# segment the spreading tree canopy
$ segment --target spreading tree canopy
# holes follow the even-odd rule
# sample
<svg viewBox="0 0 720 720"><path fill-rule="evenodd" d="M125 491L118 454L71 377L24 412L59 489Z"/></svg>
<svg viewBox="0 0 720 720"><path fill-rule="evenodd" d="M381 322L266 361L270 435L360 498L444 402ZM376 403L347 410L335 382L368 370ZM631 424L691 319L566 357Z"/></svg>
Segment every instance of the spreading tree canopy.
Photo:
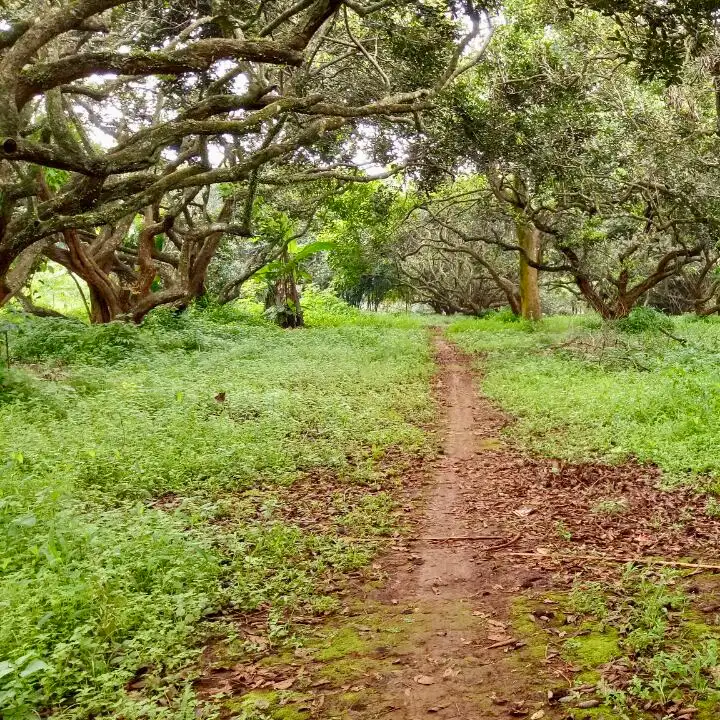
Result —
<svg viewBox="0 0 720 720"><path fill-rule="evenodd" d="M58 261L85 280L90 288L93 320L105 321L120 317L139 319L160 303L184 304L204 291L209 264L227 238L254 238L258 207L283 194L278 189L319 181L329 184L362 180L361 163L371 161L400 122L414 128L440 95L482 58L489 33L486 13L472 2L323 0L173 3L159 1L79 0L54 3L39 0L5 6L0 35L0 304L17 295L41 255ZM233 295L232 278L225 294Z"/></svg>

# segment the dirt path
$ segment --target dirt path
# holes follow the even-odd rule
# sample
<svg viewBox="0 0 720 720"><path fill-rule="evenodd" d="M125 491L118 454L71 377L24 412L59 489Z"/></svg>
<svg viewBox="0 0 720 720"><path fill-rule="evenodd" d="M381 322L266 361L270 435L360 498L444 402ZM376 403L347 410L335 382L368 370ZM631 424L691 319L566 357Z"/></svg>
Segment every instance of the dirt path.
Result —
<svg viewBox="0 0 720 720"><path fill-rule="evenodd" d="M443 371L436 388L438 396L444 397L445 417L444 457L434 472L433 484L421 528L420 537L460 537L476 533L466 512L463 493L467 488L460 473L462 466L472 459L481 442L487 440L502 424L502 420L486 407L481 407L473 387L473 378L467 367L459 361L453 349L445 340L439 339L437 343L437 359ZM473 593L474 582L477 576L473 546L465 542L420 542L417 549L421 563L415 577L414 594L420 598L440 598L451 599L464 598ZM481 534L492 535L495 529L486 526ZM402 586L396 579L394 588L401 591ZM475 424L482 421L482 428Z"/></svg>
<svg viewBox="0 0 720 720"><path fill-rule="evenodd" d="M512 631L513 603L522 586L527 588L542 577L530 566L498 560L484 550L514 538L516 527L479 510L478 499L493 496L498 467L507 467L509 456L498 436L507 419L476 393L470 358L463 357L440 333L433 337L437 366L434 393L440 412L439 429L443 450L427 476L413 540L397 540L393 550L372 566L384 574L384 582L360 595L351 592L343 613L318 629L315 638L293 657L267 657L266 664L219 669L208 679L205 694L216 695L221 688L247 687L272 688L245 695L231 710L280 718L298 712L291 720L305 717L410 720L427 717L474 719L531 717L542 709L546 698L546 683L537 679L537 659ZM469 535L491 538L487 540L456 540Z"/></svg>
<svg viewBox="0 0 720 720"><path fill-rule="evenodd" d="M508 541L507 528L490 516L478 517L468 499L480 495L480 488L488 479L477 465L484 452L496 453L501 446L498 436L507 419L475 392L473 375L468 363L447 340L437 335L435 342L439 372L436 383L436 396L443 408L443 456L435 467L423 517L418 528L418 540L411 543L409 556L402 553L388 559L389 586L378 596L414 625L407 642L399 647L392 674L375 686L376 701L368 716L401 720L426 716L467 719L506 718L528 715L543 707L543 691L523 665L529 659L513 648L511 622L513 592L537 579L538 574L516 565L496 562L482 550ZM456 538L485 535L489 540L428 540L424 538Z"/></svg>
<svg viewBox="0 0 720 720"><path fill-rule="evenodd" d="M530 457L503 442L501 430L510 421L476 390L472 362L441 335L433 337L438 368L434 396L442 409L440 429L444 450L429 479L423 516L418 523L416 539L382 560L387 579L385 586L362 599L348 626L359 629L363 644L353 651L357 662L345 678L347 717L410 720L426 717L471 720L525 718L530 720L596 717L583 709L593 707L597 669L613 657L617 647L593 636L559 610L556 599L580 579L598 580L613 575L617 567L583 560L587 553L636 557L662 549L658 554L683 556L692 548L709 558L720 553L720 524L702 512L702 501L690 491L661 492L657 487L658 471L631 463L620 466L566 464ZM628 512L610 515L595 514L592 509L599 500L623 495ZM585 647L569 658L562 648L569 637ZM561 700L573 686L581 688L569 706ZM326 716L334 717L341 705L330 703ZM428 539L469 537L489 539L435 541ZM595 680L583 687L583 677Z"/></svg>

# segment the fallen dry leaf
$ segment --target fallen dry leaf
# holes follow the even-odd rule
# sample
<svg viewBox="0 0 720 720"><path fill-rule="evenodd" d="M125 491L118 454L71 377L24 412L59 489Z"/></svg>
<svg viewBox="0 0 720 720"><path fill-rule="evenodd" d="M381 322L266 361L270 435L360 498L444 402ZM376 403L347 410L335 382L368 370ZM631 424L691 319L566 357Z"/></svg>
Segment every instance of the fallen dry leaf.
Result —
<svg viewBox="0 0 720 720"><path fill-rule="evenodd" d="M435 680L433 677L425 675L418 675L414 677L414 681L418 684L425 685L430 685L435 684Z"/></svg>
<svg viewBox="0 0 720 720"><path fill-rule="evenodd" d="M292 687L294 683L294 678L289 678L282 681L275 682L272 687L277 690L286 690Z"/></svg>
<svg viewBox="0 0 720 720"><path fill-rule="evenodd" d="M545 711L541 709L536 712L530 716L530 720L540 720L545 717Z"/></svg>

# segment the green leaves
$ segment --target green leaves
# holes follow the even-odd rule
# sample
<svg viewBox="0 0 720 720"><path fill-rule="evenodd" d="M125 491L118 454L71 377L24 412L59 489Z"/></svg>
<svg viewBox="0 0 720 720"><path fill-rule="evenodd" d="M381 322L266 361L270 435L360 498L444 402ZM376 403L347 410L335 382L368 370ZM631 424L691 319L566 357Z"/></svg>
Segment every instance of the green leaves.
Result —
<svg viewBox="0 0 720 720"><path fill-rule="evenodd" d="M614 462L630 456L659 465L670 480L687 481L705 473L716 486L720 468L715 439L720 433L720 380L718 358L720 343L720 322L698 322L691 316L673 319L643 307L630 322L634 325L632 334L619 333L616 328L601 325L594 317L555 317L542 321L533 333L526 332L520 323L499 325L494 319L458 322L453 336L464 349L489 353L484 390L521 418L514 431L529 446L548 455L578 460L602 457ZM658 323L665 328L670 321L673 333L688 340L686 346L657 332ZM575 355L567 352L576 342L581 351Z"/></svg>
<svg viewBox="0 0 720 720"><path fill-rule="evenodd" d="M43 168L43 172L45 177L45 180L51 190L56 193L66 184L69 178L69 173L66 171L53 168Z"/></svg>
<svg viewBox="0 0 720 720"><path fill-rule="evenodd" d="M96 717L184 717L181 705L192 707L192 690L177 673L195 661L209 632L225 638L226 626L210 619L216 612L271 607L271 633L276 643L288 640L288 615L333 609L332 582L367 562L375 543L356 544L335 536L342 519L369 534L389 532L393 521L390 498L373 491L374 500L362 501L364 482L374 487L383 480L376 461L391 447L414 452L426 447L424 432L412 423L428 418L428 356L426 336L415 321L361 314L328 293L307 293L310 328L300 333L284 333L232 306L151 313L143 326L95 328L76 323L33 320L16 353L34 361L14 373L32 380L31 391L3 402L0 439L0 651L0 715L16 720L51 707L68 720ZM295 509L273 499L289 485L314 475L335 479L343 504L335 510L337 522L311 532L296 525ZM329 248L326 242L292 248L301 256ZM128 694L126 688L141 669L147 685ZM345 482L356 490L348 501Z"/></svg>
<svg viewBox="0 0 720 720"><path fill-rule="evenodd" d="M689 56L702 54L713 41L715 30L715 15L719 4L714 0L671 0L667 2L647 2L643 0L626 0L620 3L610 0L573 0L569 5L589 7L613 18L617 24L613 39L621 49L621 55L628 62L637 62L644 78L660 77L670 84L680 80L683 68Z"/></svg>
<svg viewBox="0 0 720 720"><path fill-rule="evenodd" d="M15 519L11 523L12 526L19 528L32 528L37 524L37 520L36 516L32 514L28 514Z"/></svg>
<svg viewBox="0 0 720 720"><path fill-rule="evenodd" d="M398 241L397 231L401 219L414 200L410 193L405 194L379 183L357 184L330 200L328 210L328 221L321 235L334 243L328 262L334 273L333 286L342 297L354 305L359 305L363 300L378 303L400 284L392 259L393 249Z"/></svg>
<svg viewBox="0 0 720 720"><path fill-rule="evenodd" d="M336 248L338 244L333 241L325 241L318 240L299 247L296 241L289 244L288 250L291 255L294 262L300 263L317 253L325 251L330 251Z"/></svg>
<svg viewBox="0 0 720 720"><path fill-rule="evenodd" d="M36 659L31 661L20 671L19 675L21 678L25 678L29 677L34 674L49 669L49 665L41 660Z"/></svg>

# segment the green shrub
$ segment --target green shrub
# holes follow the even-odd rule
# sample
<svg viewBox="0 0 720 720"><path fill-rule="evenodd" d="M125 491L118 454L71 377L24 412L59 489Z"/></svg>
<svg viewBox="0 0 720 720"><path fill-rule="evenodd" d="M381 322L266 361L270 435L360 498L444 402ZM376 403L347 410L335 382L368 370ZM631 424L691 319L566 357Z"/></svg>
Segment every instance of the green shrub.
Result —
<svg viewBox="0 0 720 720"><path fill-rule="evenodd" d="M319 290L313 286L307 286L302 292L301 303L307 324L313 326L336 326L347 320L356 320L361 318L363 314L360 310L351 306L328 289L324 290Z"/></svg>
<svg viewBox="0 0 720 720"><path fill-rule="evenodd" d="M269 610L269 636L287 640L287 615L327 610L337 604L331 593L342 576L368 562L376 543L355 543L332 532L349 519L355 536L392 532L392 503L376 487L383 479L376 460L389 451L423 452L428 440L418 424L430 418L428 379L431 369L426 333L417 326L374 326L359 312L360 321L288 333L265 323L244 323L243 310L193 307L181 314L158 309L139 327L116 324L94 327L62 320L18 319L13 344L17 366L3 376L0 454L0 718L22 720L50 712L64 720L85 720L90 717L183 718L179 703L192 704L192 688L178 670L195 659L209 630L226 638L231 629L206 625L217 610ZM323 535L293 526L270 501L279 487L314 474L373 488L336 511L338 519ZM127 694L125 687L141 669L148 682L142 692ZM264 510L246 512L250 492Z"/></svg>
<svg viewBox="0 0 720 720"><path fill-rule="evenodd" d="M181 522L160 512L147 512L143 508L107 512L91 517L68 508L55 515L16 514L17 510L7 500L0 517L3 539L0 549L6 565L0 585L4 619L0 627L0 651L5 663L0 679L0 713L5 717L31 715L30 708L54 706L70 697L82 698L75 714L83 718L109 711L118 701L118 693L141 667L152 667L157 674L181 666L196 654L191 642L199 619L220 605L223 594L220 581L226 572L208 538L184 528Z"/></svg>
<svg viewBox="0 0 720 720"><path fill-rule="evenodd" d="M486 311L480 315L481 318L504 323L514 323L519 322L522 318L514 313L508 308L503 309Z"/></svg>
<svg viewBox="0 0 720 720"><path fill-rule="evenodd" d="M0 366L0 405L11 402L20 402L34 400L38 395L37 384L26 374Z"/></svg>
<svg viewBox="0 0 720 720"><path fill-rule="evenodd" d="M47 360L55 360L63 363L114 364L126 357L141 345L140 331L136 326L122 322L88 326L78 321L58 318L29 318L17 325L11 339L11 352L14 360L21 362L33 362Z"/></svg>
<svg viewBox="0 0 720 720"><path fill-rule="evenodd" d="M662 312L650 307L637 307L632 310L628 316L617 321L616 325L621 331L629 333L658 332L663 330L668 332L672 330L673 326L672 320Z"/></svg>
<svg viewBox="0 0 720 720"><path fill-rule="evenodd" d="M707 500L705 512L708 517L715 518L720 518L720 501L716 498L712 497Z"/></svg>

